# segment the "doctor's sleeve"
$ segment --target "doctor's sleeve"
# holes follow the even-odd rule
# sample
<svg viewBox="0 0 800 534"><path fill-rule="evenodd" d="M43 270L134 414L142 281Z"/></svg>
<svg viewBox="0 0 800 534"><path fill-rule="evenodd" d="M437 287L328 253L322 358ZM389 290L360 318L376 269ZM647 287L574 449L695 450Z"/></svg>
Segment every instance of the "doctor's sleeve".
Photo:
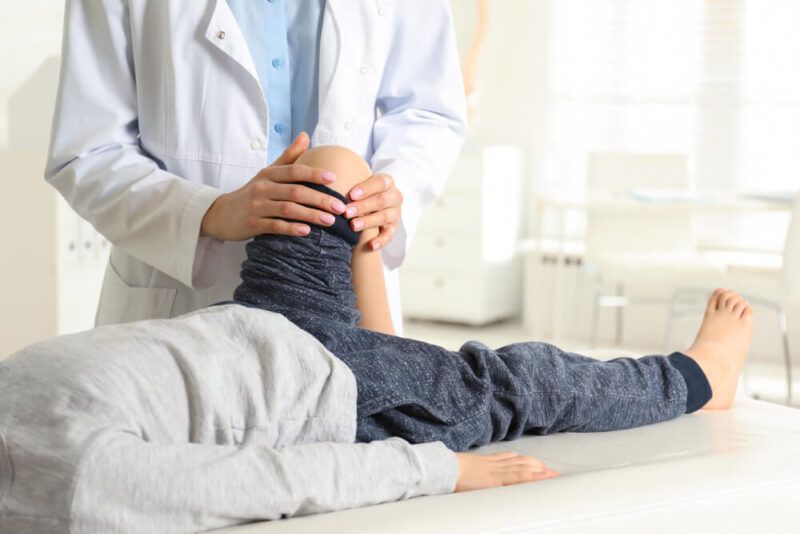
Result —
<svg viewBox="0 0 800 534"><path fill-rule="evenodd" d="M191 287L199 285L195 261L215 240L199 237L202 218L221 190L185 179L165 171L154 158L150 157L139 143L137 96L127 0L69 0L66 2L61 73L45 177L60 193L77 213L89 222L113 244L133 256Z"/></svg>
<svg viewBox="0 0 800 534"><path fill-rule="evenodd" d="M466 99L450 8L447 0L406 0L396 4L396 28L378 95L379 116L373 130L374 155L371 162L374 173L387 173L393 177L404 196L401 222L393 240L384 250L383 258L389 268L400 267L424 208L440 195L461 148L466 134Z"/></svg>
<svg viewBox="0 0 800 534"><path fill-rule="evenodd" d="M72 504L73 518L88 532L194 532L226 527L250 521L267 520L347 509L420 496L453 492L458 476L458 460L441 442L412 445L398 438L359 444L320 442L275 449L260 445L247 445L243 447L190 444L170 446L154 445L127 433L105 443L103 450L85 460Z"/></svg>

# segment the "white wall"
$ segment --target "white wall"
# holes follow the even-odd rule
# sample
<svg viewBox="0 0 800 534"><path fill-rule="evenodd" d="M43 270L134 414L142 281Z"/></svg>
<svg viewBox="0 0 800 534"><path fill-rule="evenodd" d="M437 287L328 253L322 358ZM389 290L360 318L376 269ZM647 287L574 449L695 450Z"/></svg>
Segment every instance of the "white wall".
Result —
<svg viewBox="0 0 800 534"><path fill-rule="evenodd" d="M477 86L480 98L478 112L470 121L470 137L477 141L502 144L513 143L523 147L526 159L525 163L526 185L532 188L543 179L544 157L547 122L544 104L547 87L547 35L546 30L547 0L489 0L489 23L485 45L479 62ZM477 8L475 0L451 0L458 38L463 57L469 45L474 27ZM529 209L527 213L529 224L534 213Z"/></svg>
<svg viewBox="0 0 800 534"><path fill-rule="evenodd" d="M0 255L0 359L33 342L61 333L92 327L97 294L102 273L95 265L77 265L68 255L86 257L86 243L76 240L77 218L43 177L58 78L64 2L51 0L0 0L0 19L5 24L0 36L0 162L4 201L0 217L0 241L3 245Z"/></svg>
<svg viewBox="0 0 800 534"><path fill-rule="evenodd" d="M547 113L544 105L547 86L547 0L489 0L489 31L478 69L480 98L479 114L472 119L471 138L491 143L516 143L522 146L526 156L527 185L532 191L542 182L547 125ZM4 23L0 38L0 150L11 147L43 151L49 122L37 116L34 126L11 139L8 126L10 98L16 93L18 99L43 102L39 114L49 114L54 86L41 86L23 97L19 95L19 87L36 72L47 58L60 54L64 2L60 0L0 0L0 18ZM55 263L55 251L43 245L53 232L52 220L55 193L44 184L39 173L28 171L24 177L7 169L0 178L3 185L14 179L17 190L29 180L36 192L27 194L28 204L14 203L14 210L8 209L0 227L0 240L8 245L0 255L0 298L4 304L18 303L42 290L42 283L35 284L38 276L20 253L32 254L35 249L26 248L29 243L42 243L35 261L40 267ZM26 314L6 312L0 321L0 354L6 353L1 341L10 339L12 330L17 334L23 330L10 326L12 320L31 329L37 317L46 324L56 303L37 302ZM476 5L475 0L451 0L460 47L466 52L475 25ZM650 338L660 339L660 311L628 314L629 332L635 335L635 342ZM31 339L41 334L29 330L24 339ZM20 226L25 228L25 239L20 240ZM528 208L529 221L533 219L534 213ZM13 188L5 188L4 193L9 194ZM36 168L35 164L27 163L28 168ZM25 117L15 119L19 125Z"/></svg>
<svg viewBox="0 0 800 534"><path fill-rule="evenodd" d="M546 145L548 129L546 102L548 66L547 34L548 0L489 0L489 29L478 71L480 99L479 116L473 117L470 134L473 139L493 143L517 142L524 148L527 159L527 183L529 195L540 187L544 181L545 153L553 148ZM633 307L625 316L625 344L651 349L661 347L666 311L663 306ZM754 356L779 361L781 347L773 315L765 310L758 313ZM476 5L475 0L451 0L462 54L469 44L475 21ZM800 324L800 306L791 306L788 310L793 347L800 347L800 328L791 326ZM648 296L668 294L672 288L635 286L628 288L631 294ZM601 338L608 340L614 337L613 312L605 312L601 321ZM675 338L690 338L696 323L690 322ZM587 320L588 314L576 310L575 321ZM527 211L529 224L533 222L535 214L530 207ZM586 294L581 306L588 306L590 295Z"/></svg>
<svg viewBox="0 0 800 534"><path fill-rule="evenodd" d="M17 89L40 65L48 57L60 54L64 2L60 0L0 0L0 20L4 23L0 37L0 148L9 145L7 121L8 111L7 106L9 98Z"/></svg>
<svg viewBox="0 0 800 534"><path fill-rule="evenodd" d="M21 87L47 59L60 53L64 2L51 0L0 0L0 18L3 22L3 30L0 34L0 158L4 199L0 222L0 241L3 245L0 255L0 359L28 343L52 335L56 331L57 313L54 296L56 288L56 263L54 239L56 227L56 195L42 178L46 148L41 141L48 135L49 125L45 122L46 131L36 135L35 129L42 127L42 116L53 106L46 95L55 93L55 87L39 87L35 92L40 100L45 99L38 107L42 114L33 117L29 128L25 117L17 117L17 123L23 122L26 133L15 143L9 137L9 112L14 102L27 97L21 93Z"/></svg>

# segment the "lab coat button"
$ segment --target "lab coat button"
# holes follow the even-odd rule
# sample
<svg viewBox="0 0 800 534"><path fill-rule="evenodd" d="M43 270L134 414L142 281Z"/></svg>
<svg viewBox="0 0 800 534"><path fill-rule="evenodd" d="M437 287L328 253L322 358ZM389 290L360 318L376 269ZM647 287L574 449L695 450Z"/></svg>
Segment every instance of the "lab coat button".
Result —
<svg viewBox="0 0 800 534"><path fill-rule="evenodd" d="M368 73L368 69L365 65L364 67L361 67L360 72L362 75L366 75Z"/></svg>
<svg viewBox="0 0 800 534"><path fill-rule="evenodd" d="M255 150L259 150L261 148L261 144L259 141L255 140L251 142L251 149Z"/></svg>
<svg viewBox="0 0 800 534"><path fill-rule="evenodd" d="M349 122L345 122L344 126L345 130L349 131L352 130L353 126L353 124L352 123L348 121Z"/></svg>
<svg viewBox="0 0 800 534"><path fill-rule="evenodd" d="M217 38L221 40L225 39L226 35L227 34L223 31L218 31L216 35Z"/></svg>
<svg viewBox="0 0 800 534"><path fill-rule="evenodd" d="M282 59L278 58L274 59L273 58L272 65L273 67L277 69L281 68L282 67L284 63Z"/></svg>
<svg viewBox="0 0 800 534"><path fill-rule="evenodd" d="M385 9L383 8L379 8L377 14L378 12L378 16L383 17L385 14Z"/></svg>
<svg viewBox="0 0 800 534"><path fill-rule="evenodd" d="M279 123L278 123L274 125L274 130L279 134L283 133L285 128L283 124Z"/></svg>

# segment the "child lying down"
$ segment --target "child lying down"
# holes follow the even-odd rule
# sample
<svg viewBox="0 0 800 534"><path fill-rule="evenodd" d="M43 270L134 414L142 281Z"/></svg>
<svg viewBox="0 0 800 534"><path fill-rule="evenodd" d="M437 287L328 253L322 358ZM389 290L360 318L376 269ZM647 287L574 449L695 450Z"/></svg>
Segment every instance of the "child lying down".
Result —
<svg viewBox="0 0 800 534"><path fill-rule="evenodd" d="M391 335L378 255L363 246L372 236L355 234L344 223L328 228L312 228L306 237L260 236L248 244L241 283L232 300L175 318L103 327L38 343L0 363L0 533L125 532L194 532L254 521L343 509L413 497L544 480L558 475L534 458L508 453L480 456L463 452L489 442L563 431L593 432L629 428L663 421L700 409L729 409L752 334L752 309L735 291L715 290L694 343L682 353L602 362L538 342L513 344L494 350L470 340L457 351ZM334 195L363 180L369 168L347 149L330 147L309 151L299 162L332 170L338 175Z"/></svg>

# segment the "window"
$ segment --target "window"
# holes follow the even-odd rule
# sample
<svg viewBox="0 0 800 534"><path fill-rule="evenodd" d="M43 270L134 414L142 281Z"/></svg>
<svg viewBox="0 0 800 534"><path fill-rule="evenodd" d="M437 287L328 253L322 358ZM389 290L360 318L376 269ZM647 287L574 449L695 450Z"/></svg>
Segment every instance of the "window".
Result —
<svg viewBox="0 0 800 534"><path fill-rule="evenodd" d="M745 15L744 42L742 58L742 167L740 185L742 189L768 192L794 190L800 185L800 32L797 25L800 20L800 3L796 0L749 0L742 5Z"/></svg>
<svg viewBox="0 0 800 534"><path fill-rule="evenodd" d="M548 182L583 187L586 157L592 151L670 152L687 154L695 185L701 189L765 192L797 190L800 180L800 35L795 23L800 19L800 1L786 0L551 0L550 23L548 104L550 127Z"/></svg>
<svg viewBox="0 0 800 534"><path fill-rule="evenodd" d="M795 0L550 0L548 51L548 140L545 185L584 189L588 155L595 151L685 153L689 167L690 183L699 190L726 191L761 194L791 193L800 187L800 30L800 2ZM736 235L736 247L747 241L769 251L781 248L786 217L760 216L753 219L701 224L700 244ZM764 224L769 225L773 239L764 239ZM746 236L757 226L758 235ZM730 238L724 245L734 244Z"/></svg>

